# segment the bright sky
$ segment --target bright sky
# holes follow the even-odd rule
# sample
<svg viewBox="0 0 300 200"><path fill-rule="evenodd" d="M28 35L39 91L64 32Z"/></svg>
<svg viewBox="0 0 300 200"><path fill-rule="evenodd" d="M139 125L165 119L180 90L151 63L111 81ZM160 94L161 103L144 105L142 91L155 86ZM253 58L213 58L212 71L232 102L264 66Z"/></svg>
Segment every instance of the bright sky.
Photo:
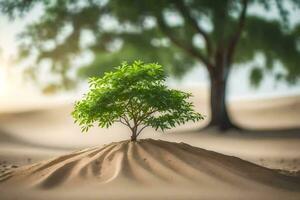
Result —
<svg viewBox="0 0 300 200"><path fill-rule="evenodd" d="M12 62L15 57L17 50L17 34L24 29L25 25L31 21L37 19L42 13L41 8L37 8L24 18L16 20L12 22L7 19L7 17L0 15L0 98L15 99L19 97L31 98L37 98L37 89L31 85L21 80L21 70L12 64ZM276 96L300 94L300 84L291 87L284 83L277 83L272 76L266 78L258 89L254 89L250 87L248 78L250 67L242 67L236 69L231 73L228 90L230 98L251 98L271 96ZM172 86L184 87L189 86L208 86L207 73L202 67L197 67L191 71L180 81L171 79L168 83ZM274 18L278 17L278 13L274 10L266 13L262 8L255 6L249 9L248 13L260 15L270 18ZM300 22L300 12L299 10L292 13L291 18L292 25ZM261 56L257 56L256 62L262 62Z"/></svg>

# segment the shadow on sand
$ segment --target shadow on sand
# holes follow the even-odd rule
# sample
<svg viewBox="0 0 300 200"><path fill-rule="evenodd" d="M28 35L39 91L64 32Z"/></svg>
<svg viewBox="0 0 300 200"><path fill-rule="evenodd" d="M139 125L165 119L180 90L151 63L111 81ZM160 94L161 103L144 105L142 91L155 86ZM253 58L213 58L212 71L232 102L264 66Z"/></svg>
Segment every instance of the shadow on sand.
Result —
<svg viewBox="0 0 300 200"><path fill-rule="evenodd" d="M69 151L76 150L76 148L72 147L52 146L54 145L41 144L26 140L22 138L18 137L13 134L2 129L0 129L0 145L7 144L12 144L24 146L31 147L39 148L49 150L58 150Z"/></svg>
<svg viewBox="0 0 300 200"><path fill-rule="evenodd" d="M291 138L300 139L300 128L277 129L259 129L261 130L253 129L236 129L225 131L223 132L216 128L210 127L208 128L203 128L191 130L185 130L171 131L167 133L176 134L183 134L181 133L188 134L208 134L221 135L225 137L227 136L230 137L236 137L243 138L248 139L246 138L253 139L282 139L286 138L293 139Z"/></svg>

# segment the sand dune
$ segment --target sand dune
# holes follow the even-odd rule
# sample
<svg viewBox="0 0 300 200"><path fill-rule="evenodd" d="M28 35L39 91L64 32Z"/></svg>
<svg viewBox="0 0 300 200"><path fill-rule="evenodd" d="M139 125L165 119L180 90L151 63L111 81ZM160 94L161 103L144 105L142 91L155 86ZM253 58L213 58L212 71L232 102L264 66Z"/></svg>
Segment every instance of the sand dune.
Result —
<svg viewBox="0 0 300 200"><path fill-rule="evenodd" d="M263 196L267 199L275 194L284 194L285 199L289 199L288 193L292 199L300 198L300 179L293 177L285 176L274 171L237 158L194 147L184 143L176 143L159 140L146 139L136 142L122 141L101 147L89 148L56 158L6 172L2 177L2 187L11 185L22 187L27 189L34 188L53 190L57 188L74 188L89 185L89 187L97 187L100 189L106 185L121 185L135 184L141 186L164 186L185 187L194 188L197 195L197 187L210 189L214 188L214 191L232 191L231 195L252 191ZM248 199L249 195L242 198L238 199ZM215 197L216 193L210 193Z"/></svg>
<svg viewBox="0 0 300 200"><path fill-rule="evenodd" d="M149 140L142 140L137 143L120 142L75 152L72 151L97 145L101 145L129 138L130 132L122 126L117 124L110 129L93 128L88 134L81 134L78 126L74 124L70 114L72 108L69 104L25 112L5 113L0 114L0 180L0 199L44 200L70 199L74 200L85 199L185 199L261 199L265 200L300 199L300 189L297 179L281 175L267 168L287 170L291 172L300 172L300 142L299 131L277 130L288 128L299 128L300 120L300 96L264 100L234 101L229 103L230 112L235 121L246 128L255 129L267 129L271 131L248 132L230 131L225 134L220 134L215 130L196 131L209 120L208 100L201 94L196 92L193 100L196 106L196 110L208 116L207 120L199 123L185 125L169 131L165 134L159 133L150 128L145 130L140 138L152 138L166 140L174 142L183 142L213 151L208 151L180 143L176 144L168 142ZM251 163L255 163L264 167L257 166ZM33 165L26 164L37 163Z"/></svg>

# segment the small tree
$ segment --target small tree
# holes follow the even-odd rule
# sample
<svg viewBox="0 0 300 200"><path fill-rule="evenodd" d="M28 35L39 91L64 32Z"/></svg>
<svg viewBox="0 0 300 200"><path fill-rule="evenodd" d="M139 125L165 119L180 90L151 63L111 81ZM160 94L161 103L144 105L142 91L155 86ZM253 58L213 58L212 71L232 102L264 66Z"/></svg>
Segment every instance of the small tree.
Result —
<svg viewBox="0 0 300 200"><path fill-rule="evenodd" d="M131 137L131 141L136 141L137 136L147 127L152 127L163 131L176 125L183 124L188 121L197 121L204 118L202 115L194 111L192 103L187 101L191 94L172 89L168 89L164 84L166 78L162 66L154 63L148 64L138 61L136 61L131 64L124 63L113 72L106 73L102 78L92 78L89 80L90 90L81 101L76 102L74 111L72 113L76 123L79 123L83 132L85 132L97 122L98 126L107 128L117 121L129 127L132 133Z"/></svg>

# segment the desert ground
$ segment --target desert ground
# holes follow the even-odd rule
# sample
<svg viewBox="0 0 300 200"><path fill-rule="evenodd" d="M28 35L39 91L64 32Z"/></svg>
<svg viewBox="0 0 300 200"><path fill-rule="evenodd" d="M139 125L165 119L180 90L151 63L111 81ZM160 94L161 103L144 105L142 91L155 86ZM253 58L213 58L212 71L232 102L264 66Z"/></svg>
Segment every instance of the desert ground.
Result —
<svg viewBox="0 0 300 200"><path fill-rule="evenodd" d="M300 183L299 179L300 163L300 96L284 97L250 100L237 100L229 102L230 113L235 122L248 130L244 131L237 130L221 133L213 129L207 129L201 130L209 120L208 99L206 93L190 90L195 95L191 100L196 104L196 110L207 116L205 120L196 124L190 123L162 133L149 128L141 136L140 141L134 144L128 142L130 132L119 123L108 129L93 128L87 133L82 133L71 117L72 105L63 103L43 106L33 106L22 109L2 104L0 108L0 180L8 179L0 183L0 199L296 199L300 199ZM100 170L104 177L94 174Z"/></svg>

